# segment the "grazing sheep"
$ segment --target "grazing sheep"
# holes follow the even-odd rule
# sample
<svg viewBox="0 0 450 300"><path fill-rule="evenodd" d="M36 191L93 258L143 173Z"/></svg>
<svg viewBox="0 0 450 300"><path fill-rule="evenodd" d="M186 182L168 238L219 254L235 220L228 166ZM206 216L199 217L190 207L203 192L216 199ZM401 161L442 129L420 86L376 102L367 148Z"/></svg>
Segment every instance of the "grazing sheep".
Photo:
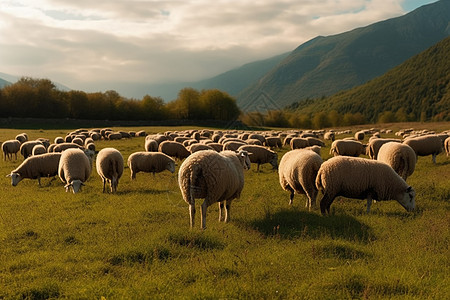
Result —
<svg viewBox="0 0 450 300"><path fill-rule="evenodd" d="M295 137L290 140L290 144L291 150L299 149L304 148L309 146L308 140L306 138L296 137Z"/></svg>
<svg viewBox="0 0 450 300"><path fill-rule="evenodd" d="M445 152L446 150L446 155L447 157L450 156L450 137L449 137L445 139L444 144Z"/></svg>
<svg viewBox="0 0 450 300"><path fill-rule="evenodd" d="M150 152L157 152L158 150L158 146L159 146L157 141L153 139L145 139L145 143L144 145L145 151Z"/></svg>
<svg viewBox="0 0 450 300"><path fill-rule="evenodd" d="M43 144L39 141L25 141L20 147L20 153L23 155L24 159L25 159L32 155L32 151L35 145L41 145Z"/></svg>
<svg viewBox="0 0 450 300"><path fill-rule="evenodd" d="M278 157L277 153L263 146L253 145L245 145L241 146L236 150L241 151L243 150L248 152L249 154L249 158L251 163L256 163L257 165L257 172L259 172L260 165L268 163L272 165L273 169L277 169L278 167Z"/></svg>
<svg viewBox="0 0 450 300"><path fill-rule="evenodd" d="M190 227L193 228L195 216L195 198L201 198L205 199L201 206L201 228L206 229L206 213L207 207L217 202L219 203L219 221L222 221L222 212L225 201L225 216L224 221L228 223L230 216L230 206L233 199L239 199L242 190L244 186L244 175L243 170L250 168L250 160L246 151L240 151L237 153L233 151L224 151L219 153L211 150L209 151L200 151L193 154L186 159L180 167L178 175L178 182L184 201L189 204L190 222Z"/></svg>
<svg viewBox="0 0 450 300"><path fill-rule="evenodd" d="M58 174L61 180L65 185L66 193L71 187L74 194L81 191L81 187L85 185L84 183L89 177L91 173L91 163L86 153L79 149L74 149L70 148L62 152L61 157L58 168Z"/></svg>
<svg viewBox="0 0 450 300"><path fill-rule="evenodd" d="M414 172L417 159L414 150L409 146L405 144L394 142L389 142L382 145L379 150L377 160L385 163L389 165L406 181L407 177L411 176Z"/></svg>
<svg viewBox="0 0 450 300"><path fill-rule="evenodd" d="M376 160L378 155L379 150L383 144L391 142L396 142L401 143L401 140L399 139L389 139L376 138L369 140L369 143L367 144L366 151L367 152L366 154L372 159Z"/></svg>
<svg viewBox="0 0 450 300"><path fill-rule="evenodd" d="M300 149L288 151L281 159L279 167L279 181L282 188L286 191L290 191L290 197L289 206L293 203L294 194L306 194L308 201L306 202L306 206L310 211L311 208L316 206L316 199L318 191L315 185L315 180L318 171L323 161L320 155L310 150Z"/></svg>
<svg viewBox="0 0 450 300"><path fill-rule="evenodd" d="M362 142L351 140L336 140L332 143L331 147L330 152L333 156L350 156L357 157L362 154L366 153L366 146L361 143Z"/></svg>
<svg viewBox="0 0 450 300"><path fill-rule="evenodd" d="M282 148L282 142L280 137L267 137L265 143L265 145L271 148Z"/></svg>
<svg viewBox="0 0 450 300"><path fill-rule="evenodd" d="M206 144L195 143L197 144L192 144L188 149L191 153L195 153L196 152L206 150L212 150L216 151L215 149L211 147Z"/></svg>
<svg viewBox="0 0 450 300"><path fill-rule="evenodd" d="M246 142L249 145L257 145L262 146L262 144L260 140L258 139L247 139Z"/></svg>
<svg viewBox="0 0 450 300"><path fill-rule="evenodd" d="M211 142L213 143L208 143L208 146L214 149L215 151L220 152L223 150L223 145L219 143Z"/></svg>
<svg viewBox="0 0 450 300"><path fill-rule="evenodd" d="M159 146L158 151L163 153L171 157L174 157L181 160L187 158L190 154L190 153L183 144L172 141L164 141L159 144Z"/></svg>
<svg viewBox="0 0 450 300"><path fill-rule="evenodd" d="M106 190L106 183L109 182L110 186L111 193L116 193L119 181L123 173L124 165L123 157L117 149L113 148L105 148L100 150L97 156L96 163L96 169L98 174L101 178L103 183L103 194Z"/></svg>
<svg viewBox="0 0 450 300"><path fill-rule="evenodd" d="M359 141L360 141L364 140L365 136L365 132L363 131L359 131L355 133L354 138Z"/></svg>
<svg viewBox="0 0 450 300"><path fill-rule="evenodd" d="M136 136L139 137L145 137L147 135L145 131L143 130L139 130L141 131L136 132Z"/></svg>
<svg viewBox="0 0 450 300"><path fill-rule="evenodd" d="M432 159L433 163L436 163L436 156L443 151L443 145L441 139L436 135L424 135L426 136L421 136L407 139L403 141L403 143L409 145L415 152L417 156L425 156L432 155Z"/></svg>
<svg viewBox="0 0 450 300"><path fill-rule="evenodd" d="M324 138L325 140L329 140L334 141L335 139L335 133L331 131L329 131L324 134Z"/></svg>
<svg viewBox="0 0 450 300"><path fill-rule="evenodd" d="M11 172L7 177L11 177L11 182L12 186L16 186L21 180L25 178L32 179L37 179L39 186L41 186L40 177L50 177L58 175L58 169L61 153L47 153L41 155L35 156L31 156L24 160L21 165Z"/></svg>
<svg viewBox="0 0 450 300"><path fill-rule="evenodd" d="M318 172L316 179L316 188L323 191L323 196L320 203L321 214L330 213L330 207L336 196L340 196L359 199L367 199L367 212L369 212L373 200L381 201L386 200L396 200L408 211L412 211L415 207L415 192L413 188L407 185L405 181L388 165L378 161L355 157L338 156L331 158L323 163Z"/></svg>
<svg viewBox="0 0 450 300"><path fill-rule="evenodd" d="M266 140L266 138L261 134L250 134L247 139L257 139L262 143L260 144L264 144Z"/></svg>
<svg viewBox="0 0 450 300"><path fill-rule="evenodd" d="M17 140L22 144L28 141L28 135L25 133L20 133L22 134L18 134L15 138Z"/></svg>
<svg viewBox="0 0 450 300"><path fill-rule="evenodd" d="M291 140L296 137L298 137L298 135L296 134L290 134L286 136L283 142L283 146L291 145L290 144Z"/></svg>
<svg viewBox="0 0 450 300"><path fill-rule="evenodd" d="M53 152L63 152L64 150L71 149L83 149L83 147L75 143L60 143L62 144L58 144L53 147Z"/></svg>
<svg viewBox="0 0 450 300"><path fill-rule="evenodd" d="M312 146L316 145L322 147L326 146L325 145L325 143L321 140L317 138L311 137L307 137L306 139L308 143L308 146Z"/></svg>
<svg viewBox="0 0 450 300"><path fill-rule="evenodd" d="M136 179L136 174L139 172L146 172L155 174L167 170L174 174L175 170L175 161L169 156L163 153L159 152L135 152L129 156L127 164L130 169L131 175L131 179Z"/></svg>
<svg viewBox="0 0 450 300"><path fill-rule="evenodd" d="M47 149L43 146L45 145L37 145L33 147L32 152L32 156L40 155L46 153L47 153Z"/></svg>
<svg viewBox="0 0 450 300"><path fill-rule="evenodd" d="M320 156L321 154L321 147L317 145L313 145L315 146L311 146L303 148L302 149L306 150L310 150L316 153Z"/></svg>
<svg viewBox="0 0 450 300"><path fill-rule="evenodd" d="M247 145L247 143L243 141L228 141L223 144L223 150L228 150L235 151L240 147L244 145Z"/></svg>
<svg viewBox="0 0 450 300"><path fill-rule="evenodd" d="M54 139L54 143L56 144L60 144L65 142L64 138L62 137L57 137Z"/></svg>
<svg viewBox="0 0 450 300"><path fill-rule="evenodd" d="M16 140L8 140L2 143L2 149L5 162L6 160L7 156L9 160L12 160L12 157L14 153L15 159L16 161L17 159L17 153L20 151L20 147L21 145L19 141L15 139Z"/></svg>

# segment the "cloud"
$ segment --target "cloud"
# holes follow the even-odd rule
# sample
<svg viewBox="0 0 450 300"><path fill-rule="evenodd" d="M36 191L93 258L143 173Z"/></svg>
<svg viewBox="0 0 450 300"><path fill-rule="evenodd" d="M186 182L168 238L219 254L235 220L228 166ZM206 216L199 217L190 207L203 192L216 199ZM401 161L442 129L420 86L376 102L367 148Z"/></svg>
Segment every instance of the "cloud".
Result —
<svg viewBox="0 0 450 300"><path fill-rule="evenodd" d="M405 13L402 7L403 0L295 0L274 1L264 0L193 0L189 1L175 0L162 1L96 0L2 0L0 11L0 64L4 73L50 78L77 89L95 88L96 84L100 87L114 82L151 83L174 81L193 81L212 76L249 62L265 58L292 50L302 43L318 35L335 34Z"/></svg>

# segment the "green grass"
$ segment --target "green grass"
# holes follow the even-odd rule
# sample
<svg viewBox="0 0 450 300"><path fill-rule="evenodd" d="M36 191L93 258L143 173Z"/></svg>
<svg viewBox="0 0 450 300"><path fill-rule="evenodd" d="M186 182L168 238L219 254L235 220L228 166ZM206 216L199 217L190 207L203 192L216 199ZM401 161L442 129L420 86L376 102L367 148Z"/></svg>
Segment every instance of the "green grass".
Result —
<svg viewBox="0 0 450 300"><path fill-rule="evenodd" d="M42 188L33 180L24 180L16 187L10 186L10 179L4 177L0 182L0 299L52 299L59 298L82 299L141 299L145 298L172 299L430 299L445 299L450 293L449 267L450 189L450 159L441 153L433 166L430 157L420 157L415 172L408 181L417 191L417 211L408 214L397 202L375 202L370 213L365 213L365 201L341 198L332 203L332 216L322 217L318 211L308 212L305 208L306 196L295 195L293 207L288 207L289 195L279 187L278 174L263 164L261 173L256 173L254 167L245 174L246 183L240 199L232 203L230 224L219 223L217 204L208 208L206 231L200 231L200 213L196 217L196 228L189 230L188 205L182 200L175 175L166 172L155 175L139 173L135 182L131 182L128 167L121 178L117 195L103 194L101 181L95 170L80 194L66 193L60 180L42 179ZM97 148L114 147L121 151L125 159L133 152L143 150L144 138L135 138L130 140L96 142ZM31 138L65 136L66 130L25 130ZM15 162L0 162L0 173L5 175L22 162L21 158ZM4 130L0 131L0 140L11 139L24 130ZM329 142L322 153L324 159L328 158ZM173 128L158 128L153 131L173 130ZM280 158L287 148L278 152Z"/></svg>

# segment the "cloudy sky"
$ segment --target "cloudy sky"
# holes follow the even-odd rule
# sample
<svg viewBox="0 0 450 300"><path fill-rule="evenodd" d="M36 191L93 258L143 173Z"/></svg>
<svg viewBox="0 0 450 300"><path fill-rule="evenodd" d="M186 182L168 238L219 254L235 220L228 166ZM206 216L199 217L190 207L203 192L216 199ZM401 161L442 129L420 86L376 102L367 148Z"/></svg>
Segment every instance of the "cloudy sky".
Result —
<svg viewBox="0 0 450 300"><path fill-rule="evenodd" d="M386 19L402 15L418 7L437 0L285 0L281 1L265 0L39 0L0 0L0 72L18 76L30 76L40 78L48 78L74 89L90 92L114 89L124 96L141 98L142 95L119 89L122 84L155 83L182 81L195 81L210 77L250 62L290 51L306 41L318 35L329 35L339 33Z"/></svg>

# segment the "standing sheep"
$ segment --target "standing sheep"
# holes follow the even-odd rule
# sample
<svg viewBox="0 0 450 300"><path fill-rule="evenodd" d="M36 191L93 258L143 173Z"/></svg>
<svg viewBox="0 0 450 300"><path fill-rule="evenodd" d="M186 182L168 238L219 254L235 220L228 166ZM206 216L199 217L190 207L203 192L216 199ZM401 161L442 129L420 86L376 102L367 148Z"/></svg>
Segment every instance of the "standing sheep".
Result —
<svg viewBox="0 0 450 300"><path fill-rule="evenodd" d="M446 155L447 157L450 156L450 137L449 137L445 139L444 144L445 152L446 150Z"/></svg>
<svg viewBox="0 0 450 300"><path fill-rule="evenodd" d="M201 198L205 199L201 206L201 228L206 229L206 213L207 207L217 202L219 203L219 221L222 221L222 210L226 201L225 210L225 216L224 221L228 223L230 216L230 206L233 199L239 199L242 190L244 186L244 175L243 170L250 168L250 160L246 151L239 151L238 153L231 151L224 151L220 153L211 150L195 152L185 160L180 167L178 178L180 189L184 200L189 204L190 222L190 227L193 228L195 216L195 198Z"/></svg>
<svg viewBox="0 0 450 300"><path fill-rule="evenodd" d="M175 161L169 156L163 153L159 152L135 152L129 156L127 164L130 169L131 175L131 179L135 179L138 172L150 172L154 174L167 170L174 174L175 170Z"/></svg>
<svg viewBox="0 0 450 300"><path fill-rule="evenodd" d="M262 146L254 145L242 145L244 146L240 146L237 150L239 151L243 150L248 152L249 154L249 158L251 163L256 163L257 165L257 172L259 172L260 165L268 163L272 165L273 169L278 169L278 157L277 153L273 151Z"/></svg>
<svg viewBox="0 0 450 300"><path fill-rule="evenodd" d="M47 151L47 150L44 145L37 145L33 147L32 152L32 156L40 155L48 152Z"/></svg>
<svg viewBox="0 0 450 300"><path fill-rule="evenodd" d="M6 160L7 156L9 160L12 160L12 156L14 153L15 159L16 161L17 159L17 152L21 151L20 150L20 142L17 140L8 140L2 143L2 149L5 162Z"/></svg>
<svg viewBox="0 0 450 300"><path fill-rule="evenodd" d="M376 160L378 155L379 150L383 144L391 142L396 142L401 143L401 140L399 139L389 139L376 138L369 140L369 142L366 149L367 155L372 159Z"/></svg>
<svg viewBox="0 0 450 300"><path fill-rule="evenodd" d="M290 140L290 142L291 150L300 149L304 148L309 146L308 140L305 138L299 137L295 137Z"/></svg>
<svg viewBox="0 0 450 300"><path fill-rule="evenodd" d="M145 139L145 143L144 145L145 151L150 152L157 152L158 150L158 142L152 139Z"/></svg>
<svg viewBox="0 0 450 300"><path fill-rule="evenodd" d="M323 161L320 155L310 150L300 149L292 150L286 153L281 159L279 167L279 181L282 188L286 191L290 191L290 197L289 206L293 203L294 194L306 194L308 201L306 202L306 206L310 211L311 208L316 206L316 199L318 191L315 185L315 179L318 171Z"/></svg>
<svg viewBox="0 0 450 300"><path fill-rule="evenodd" d="M100 150L97 156L96 163L96 169L98 174L101 178L103 183L103 194L106 190L106 182L109 181L111 193L116 193L119 181L123 173L124 165L123 157L117 149L111 148L105 148Z"/></svg>
<svg viewBox="0 0 450 300"><path fill-rule="evenodd" d="M39 141L27 141L22 144L20 148L20 152L24 158L25 159L32 155L32 151L35 145L41 145L43 144Z"/></svg>
<svg viewBox="0 0 450 300"><path fill-rule="evenodd" d="M408 145L395 142L389 142L384 144L383 144L379 150L377 160L385 163L391 166L395 171L398 174L406 181L407 177L411 176L415 170L416 160L416 156L414 150Z"/></svg>
<svg viewBox="0 0 450 300"><path fill-rule="evenodd" d="M81 190L81 187L85 185L84 183L89 177L91 173L91 162L86 153L79 149L71 149L66 150L62 152L61 157L58 168L58 174L61 180L64 184L67 193L71 187L74 194Z"/></svg>
<svg viewBox="0 0 450 300"><path fill-rule="evenodd" d="M173 157L177 158L181 160L187 158L190 154L190 153L183 144L172 141L164 141L159 144L159 146L158 151L163 153L171 157Z"/></svg>
<svg viewBox="0 0 450 300"><path fill-rule="evenodd" d="M316 188L323 191L323 196L320 203L321 214L330 213L330 207L336 196L340 196L358 199L367 199L367 212L369 212L373 200L381 201L386 200L396 200L408 211L412 211L415 207L415 192L413 188L407 185L405 181L388 165L378 161L355 157L338 156L331 158L322 164L318 172L316 179Z"/></svg>
<svg viewBox="0 0 450 300"><path fill-rule="evenodd" d="M330 149L330 153L334 156L350 156L357 157L362 154L366 153L366 146L361 143L362 142L351 140L335 140L332 144Z"/></svg>
<svg viewBox="0 0 450 300"><path fill-rule="evenodd" d="M436 135L426 135L412 138L408 138L402 142L410 146L415 152L417 156L425 156L432 155L432 159L433 163L436 163L436 156L443 151L443 145L441 139Z"/></svg>
<svg viewBox="0 0 450 300"><path fill-rule="evenodd" d="M364 140L365 136L365 132L363 131L359 131L355 133L354 138L359 141L360 141Z"/></svg>
<svg viewBox="0 0 450 300"><path fill-rule="evenodd" d="M33 179L37 179L39 186L41 186L40 177L50 177L58 175L58 168L61 155L60 153L47 153L41 155L35 156L31 156L24 160L22 164L10 173L7 177L11 177L11 182L12 186L16 186L22 179L26 178Z"/></svg>
<svg viewBox="0 0 450 300"><path fill-rule="evenodd" d="M267 137L265 143L265 145L271 148L282 148L282 142L280 137Z"/></svg>

